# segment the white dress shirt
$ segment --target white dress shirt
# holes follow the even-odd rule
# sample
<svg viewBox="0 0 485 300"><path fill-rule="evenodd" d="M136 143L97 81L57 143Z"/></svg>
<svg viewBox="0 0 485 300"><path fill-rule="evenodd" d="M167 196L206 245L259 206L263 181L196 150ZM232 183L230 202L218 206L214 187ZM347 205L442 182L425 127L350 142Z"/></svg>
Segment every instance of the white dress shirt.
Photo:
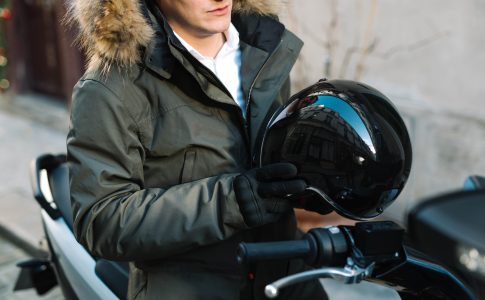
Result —
<svg viewBox="0 0 485 300"><path fill-rule="evenodd" d="M174 31L175 35L186 49L199 61L216 75L218 79L222 82L242 111L244 118L246 111L246 103L242 91L240 71L241 65L241 53L239 43L239 34L236 28L231 23L228 30L224 32L226 40L223 46L214 58L204 56L182 38Z"/></svg>

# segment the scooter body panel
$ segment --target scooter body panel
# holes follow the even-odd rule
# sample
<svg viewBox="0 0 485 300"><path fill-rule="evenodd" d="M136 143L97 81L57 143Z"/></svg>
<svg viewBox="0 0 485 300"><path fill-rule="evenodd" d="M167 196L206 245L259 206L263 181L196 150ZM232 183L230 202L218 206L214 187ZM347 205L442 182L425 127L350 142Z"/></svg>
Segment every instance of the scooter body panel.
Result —
<svg viewBox="0 0 485 300"><path fill-rule="evenodd" d="M95 261L91 255L75 240L74 236L68 227L63 218L59 218L55 220L51 219L49 215L43 210L41 212L46 234L47 234L60 266L63 270L66 277L79 299L105 300L118 299L114 293L103 283L95 273Z"/></svg>

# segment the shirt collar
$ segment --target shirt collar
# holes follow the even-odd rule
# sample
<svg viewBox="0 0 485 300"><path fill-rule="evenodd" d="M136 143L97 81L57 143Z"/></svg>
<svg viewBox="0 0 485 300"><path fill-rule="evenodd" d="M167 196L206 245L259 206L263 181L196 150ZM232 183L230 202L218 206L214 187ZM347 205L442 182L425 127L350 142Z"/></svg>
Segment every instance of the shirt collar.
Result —
<svg viewBox="0 0 485 300"><path fill-rule="evenodd" d="M239 44L240 40L239 37L239 33L232 23L230 23L230 25L227 31L224 33L226 38L226 42L229 47L234 50L239 48Z"/></svg>
<svg viewBox="0 0 485 300"><path fill-rule="evenodd" d="M230 23L228 30L224 32L224 33L226 40L223 47L226 46L230 48L230 50L238 50L240 41L239 37L239 33L232 23ZM200 60L201 59L207 59L207 57L206 57L201 54L187 42L174 31L174 34L184 47L195 57Z"/></svg>

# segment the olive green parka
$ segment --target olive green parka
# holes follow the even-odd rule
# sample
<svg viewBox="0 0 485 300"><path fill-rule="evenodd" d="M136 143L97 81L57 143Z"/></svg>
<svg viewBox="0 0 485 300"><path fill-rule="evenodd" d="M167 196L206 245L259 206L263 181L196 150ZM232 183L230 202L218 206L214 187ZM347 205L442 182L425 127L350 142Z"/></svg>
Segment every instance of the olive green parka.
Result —
<svg viewBox="0 0 485 300"><path fill-rule="evenodd" d="M265 284L286 274L290 269L288 262L264 263L246 266L238 266L235 259L237 244L242 241L266 241L292 239L295 233L294 214L289 214L276 223L249 230L239 210L231 182L239 173L252 167L265 124L272 112L289 97L289 74L303 43L273 17L273 6L267 1L235 0L232 21L240 34L242 87L248 106L246 121L239 107L216 76L191 56L176 38L158 8L150 1L124 0L71 0L70 17L79 25L80 39L88 59L88 70L73 89L71 124L67 142L75 237L96 257L130 262L130 282L128 299L218 299L261 298Z"/></svg>

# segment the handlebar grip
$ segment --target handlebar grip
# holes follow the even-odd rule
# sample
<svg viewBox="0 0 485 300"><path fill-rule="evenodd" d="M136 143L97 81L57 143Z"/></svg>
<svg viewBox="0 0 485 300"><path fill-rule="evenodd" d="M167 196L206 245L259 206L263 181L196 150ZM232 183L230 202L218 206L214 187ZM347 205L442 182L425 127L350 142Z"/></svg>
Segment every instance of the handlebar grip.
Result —
<svg viewBox="0 0 485 300"><path fill-rule="evenodd" d="M237 253L237 261L240 263L244 263L267 260L279 260L299 258L306 258L307 256L312 254L312 246L308 240L304 239L303 240L281 241L276 242L254 243L241 243L238 248Z"/></svg>

